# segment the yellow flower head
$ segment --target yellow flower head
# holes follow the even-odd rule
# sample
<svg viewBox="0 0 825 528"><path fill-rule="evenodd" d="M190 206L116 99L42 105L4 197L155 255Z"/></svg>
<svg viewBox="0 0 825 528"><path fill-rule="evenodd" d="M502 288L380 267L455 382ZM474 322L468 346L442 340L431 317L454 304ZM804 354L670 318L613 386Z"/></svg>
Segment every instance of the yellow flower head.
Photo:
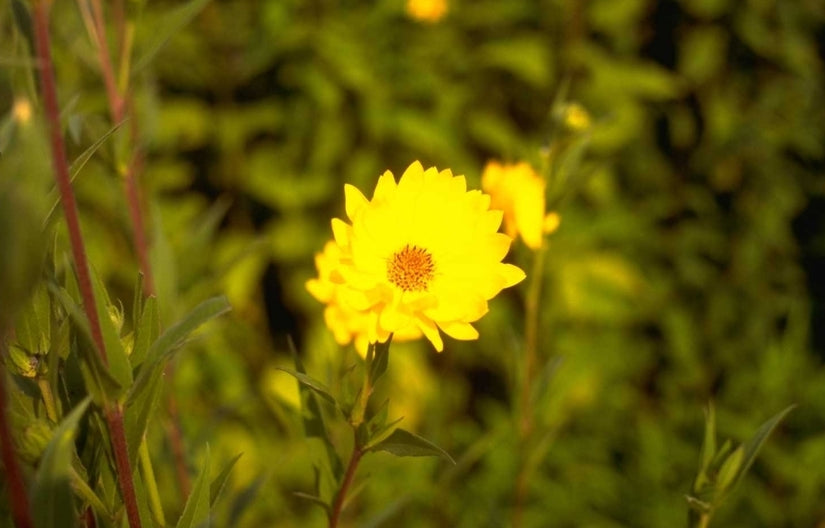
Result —
<svg viewBox="0 0 825 528"><path fill-rule="evenodd" d="M366 356L369 343L368 332L371 320L376 316L365 310L357 310L342 302L341 298L342 278L336 271L340 264L342 251L334 241L328 241L321 252L316 254L315 261L318 277L307 281L306 288L317 300L325 304L324 319L327 326L332 332L337 343L342 346L354 341L356 349L362 356ZM421 331L413 326L400 332L393 337L395 341L404 341L417 339L422 336Z"/></svg>
<svg viewBox="0 0 825 528"><path fill-rule="evenodd" d="M504 210L505 233L514 238L520 234L526 245L534 250L540 248L543 242L543 235L555 230L559 223L559 216L555 213L545 216L545 182L527 162L509 165L491 161L485 167L482 177L482 188L492 196L492 207Z"/></svg>
<svg viewBox="0 0 825 528"><path fill-rule="evenodd" d="M520 282L525 276L521 269L501 262L509 249L511 238L497 231L503 218L500 211L490 210L490 197L478 191L467 191L464 177L432 168L425 171L420 163L414 162L397 181L389 170L381 176L370 201L352 185L345 185L346 211L350 223L333 218L332 227L339 254L337 267L329 273L331 282L335 282L338 304L365 315L366 333L369 342L384 342L391 335L422 332L439 352L444 348L439 329L453 338L466 340L477 339L479 334L471 324L487 313L489 300L505 288Z"/></svg>
<svg viewBox="0 0 825 528"><path fill-rule="evenodd" d="M407 0L406 6L406 10L409 16L417 20L425 22L434 23L438 21L446 15L448 9L447 0Z"/></svg>
<svg viewBox="0 0 825 528"><path fill-rule="evenodd" d="M563 110L563 116L564 124L571 130L575 132L581 132L587 130L591 124L591 119L589 114L586 109L577 103L568 103Z"/></svg>

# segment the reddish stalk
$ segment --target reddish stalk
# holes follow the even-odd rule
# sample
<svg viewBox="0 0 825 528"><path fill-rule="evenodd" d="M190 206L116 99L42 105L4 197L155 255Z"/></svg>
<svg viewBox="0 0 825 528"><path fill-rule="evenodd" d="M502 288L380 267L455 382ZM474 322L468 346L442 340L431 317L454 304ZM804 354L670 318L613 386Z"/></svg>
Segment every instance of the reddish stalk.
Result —
<svg viewBox="0 0 825 528"><path fill-rule="evenodd" d="M5 371L0 371L0 447L9 493L9 502L12 512L12 517L16 528L30 528L34 526L31 516L28 499L20 468L12 442L10 426L6 412L7 406L5 381L6 375ZM0 348L5 346L0 335Z"/></svg>
<svg viewBox="0 0 825 528"><path fill-rule="evenodd" d="M114 123L119 123L123 120L124 114L124 109L123 100L118 92L112 63L109 55L102 6L100 0L92 0L91 4L94 26L95 37L97 41L98 55L110 110L111 116Z"/></svg>
<svg viewBox="0 0 825 528"><path fill-rule="evenodd" d="M93 339L103 362L108 364L105 346L98 317L80 225L76 201L71 184L63 139L61 131L54 73L51 56L47 9L43 0L36 0L33 4L33 20L37 53L40 70L40 84L44 106L49 127L52 156L56 178L66 219L79 286L83 300L84 309L89 320ZM125 504L130 528L140 528L141 524L130 464L123 422L122 410L119 404L107 404L103 411L110 434L121 493Z"/></svg>
<svg viewBox="0 0 825 528"><path fill-rule="evenodd" d="M358 444L357 439L347 467L342 483L334 502L329 520L329 528L336 528L338 524L345 500L347 492L352 483L359 462L364 453Z"/></svg>

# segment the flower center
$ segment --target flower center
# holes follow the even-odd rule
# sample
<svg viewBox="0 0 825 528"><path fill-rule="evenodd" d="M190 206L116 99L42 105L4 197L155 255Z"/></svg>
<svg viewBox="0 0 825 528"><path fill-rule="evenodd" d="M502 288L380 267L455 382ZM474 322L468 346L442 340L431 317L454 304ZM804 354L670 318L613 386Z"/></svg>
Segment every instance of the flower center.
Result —
<svg viewBox="0 0 825 528"><path fill-rule="evenodd" d="M390 282L405 292L412 291L426 291L429 283L433 279L435 266L430 253L425 249L407 244L406 246L392 256L387 265L387 277Z"/></svg>

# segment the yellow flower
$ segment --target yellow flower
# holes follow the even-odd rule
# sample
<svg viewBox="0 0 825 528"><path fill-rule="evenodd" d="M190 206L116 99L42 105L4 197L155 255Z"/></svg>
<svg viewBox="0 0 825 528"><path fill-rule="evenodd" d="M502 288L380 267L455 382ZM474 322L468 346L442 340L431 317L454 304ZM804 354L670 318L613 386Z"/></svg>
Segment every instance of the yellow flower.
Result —
<svg viewBox="0 0 825 528"><path fill-rule="evenodd" d="M485 168L482 177L482 188L492 196L492 208L503 209L505 232L513 238L520 234L525 244L532 249L539 249L543 242L543 234L555 231L561 220L556 212L545 216L545 182L526 161L510 165L503 165L495 161L489 161Z"/></svg>
<svg viewBox="0 0 825 528"><path fill-rule="evenodd" d="M339 266L328 274L337 285L338 304L365 315L369 342L385 342L390 335L418 331L424 334L438 351L444 350L439 330L456 339L467 340L478 339L478 332L471 324L488 312L488 301L505 288L520 282L525 276L521 269L501 262L509 249L511 238L497 232L502 219L502 211L490 210L490 197L478 191L467 191L464 176L454 176L449 170L425 169L416 161L404 172L399 181L388 171L381 175L371 201L352 185L345 185L346 213L351 223L333 218L332 227L339 252Z"/></svg>
<svg viewBox="0 0 825 528"><path fill-rule="evenodd" d="M409 16L417 20L425 22L434 23L444 17L447 12L448 6L446 0L407 0L406 6L406 10Z"/></svg>
<svg viewBox="0 0 825 528"><path fill-rule="evenodd" d="M368 334L371 319L377 317L368 311L354 309L341 300L341 275L335 272L340 265L341 251L337 244L333 241L327 241L323 251L315 255L315 262L319 277L306 282L306 288L316 299L327 305L324 311L324 319L327 326L332 332L337 343L342 346L354 341L356 349L362 356L366 356L369 343ZM423 335L417 328L411 327L400 332L393 337L397 342L418 339Z"/></svg>
<svg viewBox="0 0 825 528"><path fill-rule="evenodd" d="M571 130L575 132L581 132L587 130L591 124L591 119L589 113L582 106L577 103L568 103L563 109L563 119L566 126Z"/></svg>

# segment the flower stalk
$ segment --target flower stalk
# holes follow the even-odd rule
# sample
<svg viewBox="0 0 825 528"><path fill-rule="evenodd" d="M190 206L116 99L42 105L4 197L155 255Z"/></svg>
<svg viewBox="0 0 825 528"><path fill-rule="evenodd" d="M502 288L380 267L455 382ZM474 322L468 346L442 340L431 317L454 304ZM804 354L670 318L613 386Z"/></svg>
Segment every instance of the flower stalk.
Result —
<svg viewBox="0 0 825 528"><path fill-rule="evenodd" d="M512 527L517 528L522 527L524 507L527 499L530 467L531 441L534 428L533 391L539 352L539 329L540 306L546 249L543 245L534 251L531 278L525 302L525 354L521 376L521 387L519 409L520 413L518 426L522 457L519 466L516 482Z"/></svg>
<svg viewBox="0 0 825 528"><path fill-rule="evenodd" d="M354 446L339 490L336 495L331 511L329 519L329 528L337 528L347 493L352 484L357 467L364 453L363 446L359 445L357 427L354 431Z"/></svg>
<svg viewBox="0 0 825 528"><path fill-rule="evenodd" d="M51 56L47 6L45 0L35 0L33 4L33 21L37 56L40 69L40 88L49 129L53 166L67 223L72 253L85 312L89 320L92 337L103 364L109 365L90 278L90 273L81 231L77 206L71 183L60 123L55 80ZM140 528L141 524L128 453L121 405L117 403L106 403L103 412L110 435L120 489L126 508L130 528Z"/></svg>

